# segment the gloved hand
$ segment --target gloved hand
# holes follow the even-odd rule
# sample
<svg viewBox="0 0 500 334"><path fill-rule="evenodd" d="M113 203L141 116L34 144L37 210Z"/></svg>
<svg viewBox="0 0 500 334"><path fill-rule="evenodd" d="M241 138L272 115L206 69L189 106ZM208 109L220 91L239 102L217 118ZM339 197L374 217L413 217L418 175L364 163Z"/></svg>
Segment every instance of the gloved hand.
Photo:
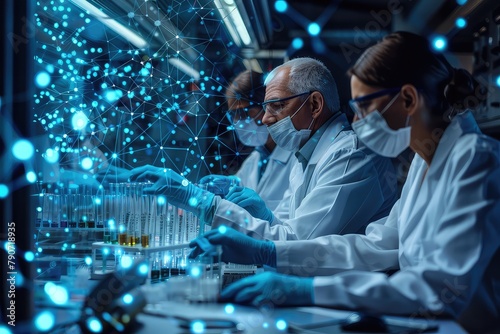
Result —
<svg viewBox="0 0 500 334"><path fill-rule="evenodd" d="M312 305L314 300L313 277L307 277L305 278L280 274L273 272L264 272L264 273L244 278L232 284L222 291L220 295L220 301L246 304L250 304L257 307L270 303L277 305Z"/></svg>
<svg viewBox="0 0 500 334"><path fill-rule="evenodd" d="M274 216L271 210L267 207L265 203L255 191L249 188L243 187L233 187L226 196L225 199L230 201L238 205L246 210L254 217L259 218L272 223L274 219Z"/></svg>
<svg viewBox="0 0 500 334"><path fill-rule="evenodd" d="M130 182L131 170L110 165L108 168L100 170L95 174L97 180L101 181L105 185L112 183L117 183Z"/></svg>
<svg viewBox="0 0 500 334"><path fill-rule="evenodd" d="M144 182L149 181L154 183L143 189L144 194L164 195L170 203L186 210L194 212L198 216L203 218L208 209L211 207L214 196L214 194L197 187L180 175L172 170L148 165L136 168L131 171L130 181L135 181Z"/></svg>
<svg viewBox="0 0 500 334"><path fill-rule="evenodd" d="M222 254L221 261L244 264L268 265L274 267L276 266L276 252L274 242L254 239L244 234L226 226L221 226L216 229L211 230L200 237L190 242L190 248L196 247L189 255L190 258L195 258L207 250L206 244L206 240L213 245L222 245Z"/></svg>
<svg viewBox="0 0 500 334"><path fill-rule="evenodd" d="M209 191L224 198L227 194L232 186L239 185L241 181L238 176L232 175L228 176L215 174L211 174L205 176L199 180L198 185L207 185L207 191Z"/></svg>

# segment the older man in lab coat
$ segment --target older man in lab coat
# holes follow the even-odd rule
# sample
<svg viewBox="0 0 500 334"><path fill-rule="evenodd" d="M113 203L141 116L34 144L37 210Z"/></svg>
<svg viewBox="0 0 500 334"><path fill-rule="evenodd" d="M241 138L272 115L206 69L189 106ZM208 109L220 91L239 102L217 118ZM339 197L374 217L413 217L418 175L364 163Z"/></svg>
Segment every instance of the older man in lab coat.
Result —
<svg viewBox="0 0 500 334"><path fill-rule="evenodd" d="M257 197L250 198L244 189L239 188L240 194L229 194L230 201L215 197L209 216L213 216L212 227L223 225L232 227L254 237L278 240L293 239L311 239L323 235L362 232L368 223L387 215L397 198L397 185L391 160L376 155L360 143L352 130L344 114L340 112L339 100L334 79L328 69L320 62L311 58L297 58L283 64L272 71L266 81L265 114L263 120L277 145L294 153L297 159L290 175L290 186L285 196L272 214Z"/></svg>

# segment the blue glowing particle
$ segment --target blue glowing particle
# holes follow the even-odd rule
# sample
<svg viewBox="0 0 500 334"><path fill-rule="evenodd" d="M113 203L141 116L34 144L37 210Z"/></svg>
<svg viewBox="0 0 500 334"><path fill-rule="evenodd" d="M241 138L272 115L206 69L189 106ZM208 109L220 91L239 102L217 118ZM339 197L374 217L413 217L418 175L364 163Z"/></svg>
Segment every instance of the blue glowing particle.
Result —
<svg viewBox="0 0 500 334"><path fill-rule="evenodd" d="M190 206L195 207L198 205L198 199L195 197L191 197L188 202Z"/></svg>
<svg viewBox="0 0 500 334"><path fill-rule="evenodd" d="M456 0L457 4L463 6L461 5L465 5L467 2L467 0Z"/></svg>
<svg viewBox="0 0 500 334"><path fill-rule="evenodd" d="M23 139L19 139L21 140L16 141L12 147L12 152L15 158L19 159L20 160L26 160L30 159L33 156L34 152L34 148L30 141Z"/></svg>
<svg viewBox="0 0 500 334"><path fill-rule="evenodd" d="M166 202L166 198L163 196L159 196L157 199L158 206L159 205L164 205Z"/></svg>
<svg viewBox="0 0 500 334"><path fill-rule="evenodd" d="M44 155L44 159L49 163L55 163L59 161L59 152L51 148L50 148L48 149L47 149Z"/></svg>
<svg viewBox="0 0 500 334"><path fill-rule="evenodd" d="M102 202L101 198L96 197L94 200L94 202L96 205L100 205Z"/></svg>
<svg viewBox="0 0 500 334"><path fill-rule="evenodd" d="M46 72L44 71L40 71L42 72L38 72L35 77L35 82L36 86L40 88L44 88L48 86L50 83L51 79L50 75Z"/></svg>
<svg viewBox="0 0 500 334"><path fill-rule="evenodd" d="M100 321L100 320L95 317L89 317L86 321L87 328L92 332L95 333L101 333L103 329L103 327Z"/></svg>
<svg viewBox="0 0 500 334"><path fill-rule="evenodd" d="M2 325L0 325L0 334L12 334L12 331L8 328Z"/></svg>
<svg viewBox="0 0 500 334"><path fill-rule="evenodd" d="M0 198L6 198L8 196L9 192L9 188L4 184L0 184Z"/></svg>
<svg viewBox="0 0 500 334"><path fill-rule="evenodd" d="M89 121L89 120L85 113L80 111L80 112L75 113L73 117L72 118L72 125L75 130L81 130L85 128Z"/></svg>
<svg viewBox="0 0 500 334"><path fill-rule="evenodd" d="M201 271L199 267L192 267L190 271L190 276L193 277L199 277L201 275Z"/></svg>
<svg viewBox="0 0 500 334"><path fill-rule="evenodd" d="M467 26L467 22L465 18L460 17L456 19L455 23L456 27L461 29L466 27Z"/></svg>
<svg viewBox="0 0 500 334"><path fill-rule="evenodd" d="M235 308L232 304L228 304L224 307L224 311L228 314L233 314L235 310Z"/></svg>
<svg viewBox="0 0 500 334"><path fill-rule="evenodd" d="M89 266L92 264L92 258L89 256L88 255L85 259L85 264Z"/></svg>
<svg viewBox="0 0 500 334"><path fill-rule="evenodd" d="M318 23L313 22L309 24L307 28L308 33L312 36L316 36L321 32L321 28Z"/></svg>
<svg viewBox="0 0 500 334"><path fill-rule="evenodd" d="M143 275L147 275L148 271L148 265L146 264L142 264L139 268L139 273Z"/></svg>
<svg viewBox="0 0 500 334"><path fill-rule="evenodd" d="M497 76L496 80L496 84L499 88L500 86L500 74L499 76Z"/></svg>
<svg viewBox="0 0 500 334"><path fill-rule="evenodd" d="M29 251L27 251L24 256L26 260L26 261L31 262L34 260L35 256L33 252Z"/></svg>
<svg viewBox="0 0 500 334"><path fill-rule="evenodd" d="M277 11L282 13L286 11L288 7L288 5L286 1L282 0L277 0L274 5L274 6L276 10Z"/></svg>
<svg viewBox="0 0 500 334"><path fill-rule="evenodd" d="M432 41L432 45L435 50L438 51L443 51L446 49L447 43L447 39L443 36L436 36Z"/></svg>
<svg viewBox="0 0 500 334"><path fill-rule="evenodd" d="M220 225L218 229L219 233L224 234L227 232L227 227L223 225Z"/></svg>
<svg viewBox="0 0 500 334"><path fill-rule="evenodd" d="M129 256L127 255L123 255L125 256L122 256L120 263L123 269L124 268L129 268L131 267L133 263L133 259Z"/></svg>
<svg viewBox="0 0 500 334"><path fill-rule="evenodd" d="M303 47L304 43L302 39L303 38L296 37L298 38L294 38L292 42L292 47L295 49L301 49Z"/></svg>
<svg viewBox="0 0 500 334"><path fill-rule="evenodd" d="M37 180L36 172L35 174L33 171L30 171L26 173L26 178L28 182L33 183Z"/></svg>
<svg viewBox="0 0 500 334"><path fill-rule="evenodd" d="M93 162L91 158L90 157L86 157L81 160L81 164L82 168L86 170L90 170L92 168L93 164Z"/></svg>
<svg viewBox="0 0 500 334"><path fill-rule="evenodd" d="M276 323L276 328L281 331L285 330L287 327L287 323L283 320L278 320Z"/></svg>
<svg viewBox="0 0 500 334"><path fill-rule="evenodd" d="M201 321L194 321L191 326L191 329L193 333L203 333L205 329L205 324Z"/></svg>
<svg viewBox="0 0 500 334"><path fill-rule="evenodd" d="M115 153L113 153L112 156L113 159L115 159L119 156Z"/></svg>
<svg viewBox="0 0 500 334"><path fill-rule="evenodd" d="M125 304L131 304L133 301L133 296L130 294L128 293L124 295L122 299Z"/></svg>
<svg viewBox="0 0 500 334"><path fill-rule="evenodd" d="M68 302L69 298L69 294L66 288L62 286L55 286L51 291L49 294L50 299L57 305L64 305Z"/></svg>
<svg viewBox="0 0 500 334"><path fill-rule="evenodd" d="M35 326L38 330L43 331L47 331L51 329L53 327L55 322L55 318L52 312L48 311L42 311L35 319Z"/></svg>

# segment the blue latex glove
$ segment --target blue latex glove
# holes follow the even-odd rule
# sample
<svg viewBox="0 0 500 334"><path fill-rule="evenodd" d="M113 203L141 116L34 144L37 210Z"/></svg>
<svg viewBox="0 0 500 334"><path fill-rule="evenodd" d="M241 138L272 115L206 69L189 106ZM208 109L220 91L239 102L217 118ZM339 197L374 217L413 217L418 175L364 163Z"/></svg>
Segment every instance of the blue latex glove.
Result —
<svg viewBox="0 0 500 334"><path fill-rule="evenodd" d="M207 247L205 241L199 239L206 239L211 245L222 245L222 254L221 261L226 262L245 264L268 265L274 267L276 266L276 252L274 243L270 241L254 239L246 235L231 228L221 226L206 233L202 237L192 240L189 247L195 248L188 257L195 258L206 251Z"/></svg>
<svg viewBox="0 0 500 334"><path fill-rule="evenodd" d="M104 185L108 185L110 183L117 183L130 182L131 170L119 167L114 166L110 166L106 169L100 170L95 175L97 180L101 181Z"/></svg>
<svg viewBox="0 0 500 334"><path fill-rule="evenodd" d="M241 181L238 177L233 175L229 176L215 174L211 174L204 177L199 180L198 185L206 185L206 190L211 192L224 198L227 194L232 186L239 185Z"/></svg>
<svg viewBox="0 0 500 334"><path fill-rule="evenodd" d="M270 303L282 306L312 305L314 299L313 278L309 277L305 278L280 274L273 272L264 272L264 273L244 278L232 284L222 291L220 295L220 301L227 302L232 302L244 304L249 304L258 307Z"/></svg>
<svg viewBox="0 0 500 334"><path fill-rule="evenodd" d="M254 217L259 218L272 223L274 219L274 216L272 212L266 205L264 201L255 191L249 188L243 187L233 187L226 196L226 200L228 200L238 205L246 210Z"/></svg>
<svg viewBox="0 0 500 334"><path fill-rule="evenodd" d="M198 217L205 218L206 213L211 206L215 195L196 186L180 175L172 170L168 169L150 166L145 166L132 169L130 179L131 181L148 182L152 182L151 185L143 189L144 194L164 195L170 203L183 209L194 212Z"/></svg>

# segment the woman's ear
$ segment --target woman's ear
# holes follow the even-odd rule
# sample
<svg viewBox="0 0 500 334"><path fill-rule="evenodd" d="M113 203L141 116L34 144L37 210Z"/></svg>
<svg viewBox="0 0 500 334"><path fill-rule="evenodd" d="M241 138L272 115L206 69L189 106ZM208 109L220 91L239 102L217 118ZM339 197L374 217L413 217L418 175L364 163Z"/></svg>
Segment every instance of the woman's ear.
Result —
<svg viewBox="0 0 500 334"><path fill-rule="evenodd" d="M318 91L315 91L311 93L310 98L309 96L311 106L312 118L315 119L320 115L323 110L324 106L324 99L322 94Z"/></svg>
<svg viewBox="0 0 500 334"><path fill-rule="evenodd" d="M412 116L415 112L420 102L420 97L417 90L414 85L406 84L408 85L403 85L401 89L401 96L403 100L403 105L409 115Z"/></svg>

